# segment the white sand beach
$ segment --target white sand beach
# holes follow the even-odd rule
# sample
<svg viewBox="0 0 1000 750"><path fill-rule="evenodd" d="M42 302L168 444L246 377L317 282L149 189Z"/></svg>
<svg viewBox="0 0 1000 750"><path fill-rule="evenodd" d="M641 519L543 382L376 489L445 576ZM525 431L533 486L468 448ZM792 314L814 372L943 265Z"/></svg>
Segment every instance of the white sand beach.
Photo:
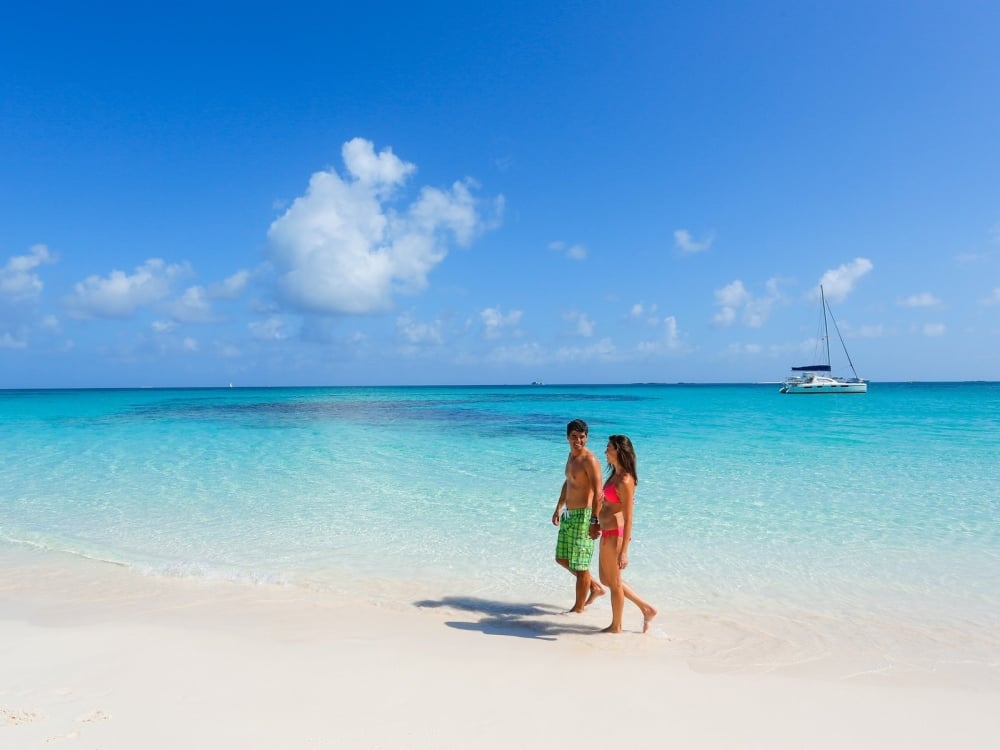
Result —
<svg viewBox="0 0 1000 750"><path fill-rule="evenodd" d="M529 605L512 605L512 617L469 600L427 601L421 606L380 606L343 600L331 593L279 587L144 577L125 569L80 560L63 567L27 557L3 565L0 582L0 747L13 749L65 747L160 750L183 748L552 748L580 742L595 746L713 748L994 748L1000 733L1000 690L985 684L880 683L879 677L713 671L694 666L677 639L668 638L670 612L663 611L654 632L643 637L637 613L626 619L628 633L618 636L595 634L609 613L596 607L580 616L536 611ZM607 714L611 706L622 707L617 720Z"/></svg>

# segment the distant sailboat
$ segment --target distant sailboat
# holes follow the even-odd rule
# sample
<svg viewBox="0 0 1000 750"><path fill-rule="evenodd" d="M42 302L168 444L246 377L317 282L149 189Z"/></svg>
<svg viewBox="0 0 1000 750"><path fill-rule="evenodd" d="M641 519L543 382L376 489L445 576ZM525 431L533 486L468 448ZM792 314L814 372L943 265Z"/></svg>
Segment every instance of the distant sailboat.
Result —
<svg viewBox="0 0 1000 750"><path fill-rule="evenodd" d="M821 304L823 315L823 340L825 347L825 363L791 367L792 371L800 374L788 377L783 383L779 392L785 394L867 394L867 382L858 377L835 320L826 300L824 291L821 284ZM835 329L854 377L849 379L831 375L831 364L827 316L833 321Z"/></svg>

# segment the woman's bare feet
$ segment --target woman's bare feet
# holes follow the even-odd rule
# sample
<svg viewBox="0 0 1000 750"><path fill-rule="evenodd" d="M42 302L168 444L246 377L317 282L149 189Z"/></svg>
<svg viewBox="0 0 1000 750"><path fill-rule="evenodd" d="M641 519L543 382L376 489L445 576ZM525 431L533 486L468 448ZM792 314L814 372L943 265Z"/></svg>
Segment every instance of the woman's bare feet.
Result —
<svg viewBox="0 0 1000 750"><path fill-rule="evenodd" d="M605 633L613 633L615 634L623 632L621 626L615 627L613 625L609 625L609 626L601 630L600 632Z"/></svg>
<svg viewBox="0 0 1000 750"><path fill-rule="evenodd" d="M643 610L643 628L642 632L646 634L653 620L657 615L658 611L650 605L648 608Z"/></svg>
<svg viewBox="0 0 1000 750"><path fill-rule="evenodd" d="M584 608L588 606L598 597L605 595L606 591L603 587L596 583L592 582L589 595L584 604Z"/></svg>

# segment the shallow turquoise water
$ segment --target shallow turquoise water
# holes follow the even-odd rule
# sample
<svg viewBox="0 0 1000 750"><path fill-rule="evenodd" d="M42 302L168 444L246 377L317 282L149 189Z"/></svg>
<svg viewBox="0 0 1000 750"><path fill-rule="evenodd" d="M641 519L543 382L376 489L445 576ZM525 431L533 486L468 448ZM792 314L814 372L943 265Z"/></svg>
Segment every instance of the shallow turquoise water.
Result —
<svg viewBox="0 0 1000 750"><path fill-rule="evenodd" d="M649 598L674 611L752 612L856 622L870 617L896 626L946 629L956 641L989 637L1000 621L1000 384L873 384L867 396L782 396L773 385L671 386L113 390L0 392L0 545L59 551L129 565L139 572L305 585L370 597L418 598L446 592L497 600L565 602L570 580L552 562L555 533L549 521L562 483L566 422L579 416L591 423L591 447L601 458L608 433L629 433L638 449L640 478L629 580Z"/></svg>

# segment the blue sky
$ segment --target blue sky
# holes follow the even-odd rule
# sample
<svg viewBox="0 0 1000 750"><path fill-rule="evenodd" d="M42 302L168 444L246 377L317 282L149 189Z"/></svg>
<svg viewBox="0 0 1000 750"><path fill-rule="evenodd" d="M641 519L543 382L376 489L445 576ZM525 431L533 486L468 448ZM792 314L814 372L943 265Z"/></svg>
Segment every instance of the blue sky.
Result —
<svg viewBox="0 0 1000 750"><path fill-rule="evenodd" d="M1000 380L1000 5L993 2L789 2L373 3L345 8L333 3L18 4L5 10L0 43L0 387L574 383L775 381L813 357L820 318L816 289L823 283L860 376L877 380Z"/></svg>

